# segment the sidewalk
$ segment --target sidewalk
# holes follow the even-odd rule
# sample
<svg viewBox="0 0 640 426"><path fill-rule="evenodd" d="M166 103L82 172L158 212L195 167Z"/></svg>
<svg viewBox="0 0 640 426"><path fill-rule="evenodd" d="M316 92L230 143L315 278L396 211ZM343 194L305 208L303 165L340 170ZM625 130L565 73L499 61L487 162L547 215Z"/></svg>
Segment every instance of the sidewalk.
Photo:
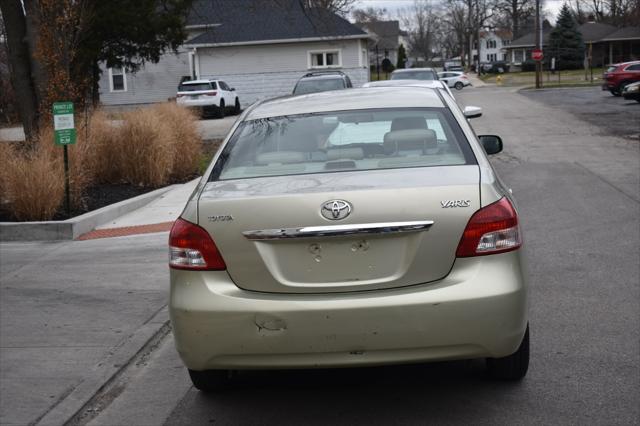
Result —
<svg viewBox="0 0 640 426"><path fill-rule="evenodd" d="M473 87L477 87L476 88L488 86L488 84L481 80L476 73L475 73L470 72L466 74L470 82L472 83Z"/></svg>
<svg viewBox="0 0 640 426"><path fill-rule="evenodd" d="M179 186L143 207L114 220L85 235L92 241L41 242L37 243L2 243L0 249L0 424L65 424L107 383L115 377L154 341L168 333L168 272L166 262L167 231L181 212L200 178Z"/></svg>

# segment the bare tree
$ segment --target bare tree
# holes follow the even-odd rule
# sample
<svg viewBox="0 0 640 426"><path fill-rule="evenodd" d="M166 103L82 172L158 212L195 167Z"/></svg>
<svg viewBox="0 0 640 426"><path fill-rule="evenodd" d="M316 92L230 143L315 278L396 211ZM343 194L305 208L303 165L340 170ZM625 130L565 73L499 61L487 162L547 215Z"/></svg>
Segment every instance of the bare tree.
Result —
<svg viewBox="0 0 640 426"><path fill-rule="evenodd" d="M440 17L436 8L432 2L428 0L414 0L414 4L407 9L403 9L398 12L399 18L403 25L408 31L408 38L410 55L423 57L425 61L430 60L439 48L437 43L438 39L438 35L441 29L441 22Z"/></svg>
<svg viewBox="0 0 640 426"><path fill-rule="evenodd" d="M345 16L349 13L352 7L356 0L299 0L304 7L309 8L321 8L329 11L335 13Z"/></svg>
<svg viewBox="0 0 640 426"><path fill-rule="evenodd" d="M368 7L364 9L356 9L351 12L351 15L354 21L359 23L368 22L382 21L386 19L388 14L387 10L384 8Z"/></svg>
<svg viewBox="0 0 640 426"><path fill-rule="evenodd" d="M498 0L495 6L497 11L497 15L494 20L495 24L501 27L510 29L515 39L523 35L524 29L528 27L529 22L535 13L535 0Z"/></svg>

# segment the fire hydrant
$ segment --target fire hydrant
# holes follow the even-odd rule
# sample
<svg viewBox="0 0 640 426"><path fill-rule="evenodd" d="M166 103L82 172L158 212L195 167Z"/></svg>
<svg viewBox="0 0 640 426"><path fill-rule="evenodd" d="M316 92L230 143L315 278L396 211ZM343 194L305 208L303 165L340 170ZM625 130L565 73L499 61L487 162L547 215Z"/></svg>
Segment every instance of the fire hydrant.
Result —
<svg viewBox="0 0 640 426"><path fill-rule="evenodd" d="M499 75L496 77L496 81L497 85L501 85L502 83L502 79L501 75Z"/></svg>

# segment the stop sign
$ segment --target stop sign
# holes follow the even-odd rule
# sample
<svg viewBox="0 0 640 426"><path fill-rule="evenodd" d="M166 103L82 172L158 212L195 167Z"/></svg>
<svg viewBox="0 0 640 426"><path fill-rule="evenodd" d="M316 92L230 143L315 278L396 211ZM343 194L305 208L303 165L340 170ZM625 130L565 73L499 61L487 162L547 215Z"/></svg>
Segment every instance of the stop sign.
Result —
<svg viewBox="0 0 640 426"><path fill-rule="evenodd" d="M533 60L540 61L543 59L543 53L541 49L533 49L532 51L532 55L531 55Z"/></svg>

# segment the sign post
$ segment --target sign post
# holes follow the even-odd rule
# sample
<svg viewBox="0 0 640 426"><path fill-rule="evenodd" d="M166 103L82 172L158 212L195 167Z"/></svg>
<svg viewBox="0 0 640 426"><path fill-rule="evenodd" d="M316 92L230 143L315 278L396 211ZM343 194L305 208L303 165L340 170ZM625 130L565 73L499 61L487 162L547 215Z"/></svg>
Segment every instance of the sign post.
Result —
<svg viewBox="0 0 640 426"><path fill-rule="evenodd" d="M65 207L66 211L70 216L70 194L69 175L68 152L67 146L76 143L76 131L74 121L74 108L72 102L57 102L53 104L54 138L55 145L63 145L64 161L65 183Z"/></svg>

